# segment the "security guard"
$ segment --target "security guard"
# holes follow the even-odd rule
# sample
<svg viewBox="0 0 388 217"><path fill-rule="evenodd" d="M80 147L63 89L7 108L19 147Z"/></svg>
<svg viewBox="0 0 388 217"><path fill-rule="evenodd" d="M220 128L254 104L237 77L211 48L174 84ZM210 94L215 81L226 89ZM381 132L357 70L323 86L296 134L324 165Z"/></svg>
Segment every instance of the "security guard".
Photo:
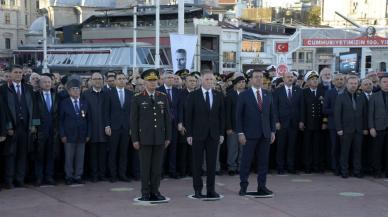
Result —
<svg viewBox="0 0 388 217"><path fill-rule="evenodd" d="M169 145L171 138L171 119L169 111L168 100L167 95L161 92L156 91L159 75L158 70L150 69L143 72L141 77L145 82L145 90L135 95L131 105L131 129L133 145L135 149L139 150L141 181L141 189L142 197L138 200L145 201L161 201L167 199L159 193L159 191L164 149Z"/></svg>
<svg viewBox="0 0 388 217"><path fill-rule="evenodd" d="M321 172L323 168L321 156L322 154L321 148L322 130L326 128L326 123L322 120L324 119L322 111L323 107L324 97L324 89L318 86L318 80L319 76L317 72L313 71L309 71L305 76L305 81L309 87L303 90L303 96L304 100L303 105L301 109L301 121L299 125L300 129L304 131L304 160L303 158L306 173L317 172Z"/></svg>

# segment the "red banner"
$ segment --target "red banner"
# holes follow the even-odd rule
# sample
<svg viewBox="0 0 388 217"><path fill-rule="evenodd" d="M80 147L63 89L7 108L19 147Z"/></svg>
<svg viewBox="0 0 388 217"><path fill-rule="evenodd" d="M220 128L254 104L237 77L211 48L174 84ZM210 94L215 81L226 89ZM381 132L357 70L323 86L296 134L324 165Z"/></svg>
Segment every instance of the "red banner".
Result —
<svg viewBox="0 0 388 217"><path fill-rule="evenodd" d="M283 53L284 53L288 52L288 47L289 49L288 42L276 42L275 46L276 50L276 52Z"/></svg>
<svg viewBox="0 0 388 217"><path fill-rule="evenodd" d="M379 47L383 46L384 47L388 47L388 38L383 38L378 36L370 37L365 36L363 37L351 39L303 39L303 46L310 47Z"/></svg>

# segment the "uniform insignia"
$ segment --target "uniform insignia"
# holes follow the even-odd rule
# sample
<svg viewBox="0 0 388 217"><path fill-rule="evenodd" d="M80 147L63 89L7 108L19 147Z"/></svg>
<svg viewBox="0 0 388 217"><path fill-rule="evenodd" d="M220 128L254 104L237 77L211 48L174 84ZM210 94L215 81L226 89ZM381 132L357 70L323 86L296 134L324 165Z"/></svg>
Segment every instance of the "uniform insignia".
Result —
<svg viewBox="0 0 388 217"><path fill-rule="evenodd" d="M164 102L162 101L158 101L157 104L160 105L164 105Z"/></svg>
<svg viewBox="0 0 388 217"><path fill-rule="evenodd" d="M143 105L148 105L148 103L144 101L140 104Z"/></svg>
<svg viewBox="0 0 388 217"><path fill-rule="evenodd" d="M142 94L140 93L136 93L135 96L140 96Z"/></svg>

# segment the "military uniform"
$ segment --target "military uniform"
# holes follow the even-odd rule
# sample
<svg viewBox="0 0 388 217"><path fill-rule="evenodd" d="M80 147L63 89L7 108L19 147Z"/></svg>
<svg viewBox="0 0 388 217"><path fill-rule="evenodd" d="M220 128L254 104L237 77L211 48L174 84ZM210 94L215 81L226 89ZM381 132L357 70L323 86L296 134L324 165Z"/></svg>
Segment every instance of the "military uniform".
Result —
<svg viewBox="0 0 388 217"><path fill-rule="evenodd" d="M153 93L148 93L146 90L135 95L131 105L131 127L132 141L140 143L139 155L140 159L141 186L142 197L150 200L157 195L160 195L159 190L164 150L166 141L171 139L171 125L167 95L161 92L156 91Z"/></svg>

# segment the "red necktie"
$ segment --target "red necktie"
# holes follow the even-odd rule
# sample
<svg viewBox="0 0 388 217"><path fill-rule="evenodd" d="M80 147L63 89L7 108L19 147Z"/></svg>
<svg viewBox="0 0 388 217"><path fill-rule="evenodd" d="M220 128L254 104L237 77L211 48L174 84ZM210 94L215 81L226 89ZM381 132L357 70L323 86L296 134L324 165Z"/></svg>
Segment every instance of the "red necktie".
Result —
<svg viewBox="0 0 388 217"><path fill-rule="evenodd" d="M262 110L262 99L260 93L260 91L257 91L257 96L258 106L260 113Z"/></svg>

